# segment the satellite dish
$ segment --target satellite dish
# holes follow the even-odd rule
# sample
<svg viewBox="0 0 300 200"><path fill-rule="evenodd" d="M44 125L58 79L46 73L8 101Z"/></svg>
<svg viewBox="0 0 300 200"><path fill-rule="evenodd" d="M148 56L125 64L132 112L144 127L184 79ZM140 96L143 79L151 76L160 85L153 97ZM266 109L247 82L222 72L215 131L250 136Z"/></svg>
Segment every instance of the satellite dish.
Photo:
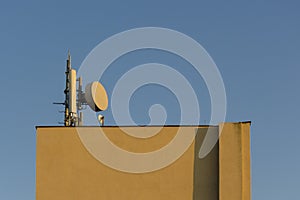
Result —
<svg viewBox="0 0 300 200"><path fill-rule="evenodd" d="M102 84L96 81L91 83L90 83L86 86L85 91L85 98L87 103L90 107L90 108L96 112L102 111L107 109L108 105L108 99L106 91Z"/></svg>

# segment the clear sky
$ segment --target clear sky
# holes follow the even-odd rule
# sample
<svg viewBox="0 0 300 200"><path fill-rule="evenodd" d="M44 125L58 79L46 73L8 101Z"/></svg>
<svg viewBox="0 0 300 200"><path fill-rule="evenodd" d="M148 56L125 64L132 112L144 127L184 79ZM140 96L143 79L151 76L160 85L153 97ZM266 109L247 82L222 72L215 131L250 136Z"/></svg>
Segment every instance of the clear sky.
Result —
<svg viewBox="0 0 300 200"><path fill-rule="evenodd" d="M300 182L300 150L299 146L300 138L299 130L300 114L299 66L300 52L300 2L271 0L261 1L166 1L109 1L105 2L95 1L0 1L0 67L1 110L0 121L1 126L0 155L0 200L20 199L29 200L35 198L35 125L56 125L58 121L62 121L62 115L56 111L61 110L51 102L63 100L65 62L68 48L71 50L73 67L77 69L90 51L100 42L114 34L133 28L149 26L170 28L181 32L201 43L217 64L224 81L227 97L227 114L226 121L240 121L251 120L252 176L252 199L270 199L274 200L297 199ZM147 112L150 104L159 102L166 105L166 110L171 113L167 120L167 124L176 124L178 117L176 109L177 102L165 88L145 86L134 94L132 116L138 124L148 124ZM130 54L117 60L102 81L109 94L116 80L122 71L138 64L150 62L160 62L178 66L183 61L168 53L149 50ZM207 92L202 92L199 80L199 86L195 86L198 98L208 98ZM207 106L203 105L204 113L200 123L205 123L208 118L209 102ZM182 72L192 79L196 78L184 68ZM107 124L114 124L107 110ZM148 94L163 94L151 99Z"/></svg>

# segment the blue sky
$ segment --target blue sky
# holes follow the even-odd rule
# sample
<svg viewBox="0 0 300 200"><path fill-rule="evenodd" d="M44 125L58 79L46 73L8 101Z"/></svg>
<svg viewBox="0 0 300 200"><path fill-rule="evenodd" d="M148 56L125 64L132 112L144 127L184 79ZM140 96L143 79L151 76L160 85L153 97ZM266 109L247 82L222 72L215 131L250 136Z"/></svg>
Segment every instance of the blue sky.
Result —
<svg viewBox="0 0 300 200"><path fill-rule="evenodd" d="M0 178L0 199L35 199L35 125L55 125L62 120L62 115L57 112L60 108L52 105L52 102L63 100L65 62L67 50L71 50L73 67L77 69L90 51L100 42L114 34L133 28L149 26L165 27L179 31L191 37L202 44L215 61L223 77L227 96L227 114L226 121L240 121L251 120L252 173L252 199L297 199L300 180L299 134L300 110L299 74L300 42L300 3L296 1L211 1L207 2L195 1L109 1L105 2L95 1L2 1L0 8L0 55L1 71L0 75L1 103ZM138 124L148 124L147 109L153 103L160 102L167 105L166 110L172 113L166 123L176 124L178 117L175 101L166 89L157 87L146 87L135 93L133 103L138 109L132 108L132 115ZM184 61L164 52L149 51L127 55L117 60L102 80L109 93L113 87L114 82L121 72L133 65L155 61L176 65ZM204 99L204 113L201 123L205 123L209 105L207 92L203 89L200 76L197 96ZM144 99L155 92L166 95L145 101ZM189 69L182 71L192 80L197 79ZM108 117L108 124L115 123ZM125 69L119 67L125 65Z"/></svg>

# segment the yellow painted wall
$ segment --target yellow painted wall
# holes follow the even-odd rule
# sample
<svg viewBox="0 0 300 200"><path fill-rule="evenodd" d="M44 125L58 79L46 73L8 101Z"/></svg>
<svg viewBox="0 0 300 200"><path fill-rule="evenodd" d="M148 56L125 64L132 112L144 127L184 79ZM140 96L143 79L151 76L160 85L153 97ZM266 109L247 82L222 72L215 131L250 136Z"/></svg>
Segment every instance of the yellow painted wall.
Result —
<svg viewBox="0 0 300 200"><path fill-rule="evenodd" d="M208 133L206 133L207 129L203 129L199 129L195 139L194 160L194 191L193 200L218 200L219 198L219 147L218 142L214 147L210 153L205 157L199 160L199 150L202 144L205 137ZM218 137L219 131L218 127L213 127L214 131L209 134L213 134Z"/></svg>
<svg viewBox="0 0 300 200"><path fill-rule="evenodd" d="M113 200L133 200L137 199L146 200L150 199L177 200L250 200L250 123L226 123L221 125L223 129L220 140L206 157L202 159L198 158L199 149L206 134L207 127L203 126L197 127L183 127L186 132L197 131L196 139L182 156L172 164L157 171L139 174L122 172L106 166L93 157L84 146L79 137L75 127L37 127L37 136L36 175L36 200L56 200L74 200L79 199L92 200L96 199ZM99 129L103 130L110 141L121 148L132 152L143 153L157 150L169 143L177 133L178 127L163 127L158 134L147 139L135 138L124 133L117 127L82 127L81 129L88 134ZM137 129L141 135L146 134L155 127L126 127L130 129ZM216 126L213 134L219 134L220 127Z"/></svg>
<svg viewBox="0 0 300 200"><path fill-rule="evenodd" d="M109 200L122 199L127 200L142 199L140 200L167 199L179 200L186 199L192 199L193 191L193 182L194 144L174 163L167 167L158 171L141 174L124 173L110 168L104 165L94 158L83 146L78 136L75 128L63 127L46 127L37 129L37 156L36 187L37 191L36 195L38 200L59 199L67 200L82 199L88 200L101 199ZM160 133L148 139L140 139L129 136L125 134L117 127L104 127L107 137L122 148L135 152L143 152L152 151L161 147L166 144L173 138L176 133L177 127L164 127ZM149 128L140 127L141 134ZM85 131L99 128L85 127Z"/></svg>
<svg viewBox="0 0 300 200"><path fill-rule="evenodd" d="M219 139L219 184L220 200L251 200L251 192L250 169L250 123L245 123L241 122L239 123L226 123L220 124L220 129L222 126L222 133Z"/></svg>

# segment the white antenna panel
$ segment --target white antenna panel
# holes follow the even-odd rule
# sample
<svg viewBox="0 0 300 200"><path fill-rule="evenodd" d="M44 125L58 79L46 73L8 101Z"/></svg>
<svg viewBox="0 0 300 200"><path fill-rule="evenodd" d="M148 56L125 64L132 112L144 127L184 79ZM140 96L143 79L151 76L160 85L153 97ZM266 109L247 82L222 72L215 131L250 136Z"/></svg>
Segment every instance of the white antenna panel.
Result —
<svg viewBox="0 0 300 200"><path fill-rule="evenodd" d="M76 94L77 96L76 89L77 91L76 86L76 70L72 69L71 68L70 75L70 85L69 87L70 91L69 96L70 94L69 99L69 104L70 108L69 112L74 113L72 114L77 115L77 109Z"/></svg>

